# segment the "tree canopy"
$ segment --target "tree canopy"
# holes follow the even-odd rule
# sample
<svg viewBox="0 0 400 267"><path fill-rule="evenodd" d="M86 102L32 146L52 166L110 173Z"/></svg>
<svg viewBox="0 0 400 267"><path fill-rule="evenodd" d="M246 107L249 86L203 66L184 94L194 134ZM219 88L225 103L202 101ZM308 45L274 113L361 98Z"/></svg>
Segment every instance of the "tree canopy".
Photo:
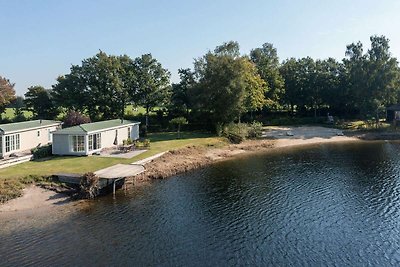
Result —
<svg viewBox="0 0 400 267"><path fill-rule="evenodd" d="M6 106L10 104L16 97L15 96L14 84L12 83L7 79L1 76L0 77L0 113L3 113L5 110Z"/></svg>
<svg viewBox="0 0 400 267"><path fill-rule="evenodd" d="M265 100L264 94L267 89L266 83L260 77L254 64L245 56L240 56L238 43L234 42L229 42L215 48L214 52L210 52L195 61L195 76L197 80L196 89L196 103L197 107L209 113L215 123L227 123L236 118L240 120L240 116L243 112L256 110L261 108L264 104Z"/></svg>
<svg viewBox="0 0 400 267"><path fill-rule="evenodd" d="M284 92L284 80L279 70L280 64L279 59L277 53L277 49L273 47L273 45L269 43L266 43L262 45L262 47L251 50L250 55L251 60L256 66L259 74L261 78L265 81L269 88L266 92L265 96L266 98L266 106L270 109L278 109L282 103L280 101L283 96Z"/></svg>
<svg viewBox="0 0 400 267"><path fill-rule="evenodd" d="M146 110L146 127L148 124L148 114L154 107L159 106L163 106L167 104L170 96L170 74L168 70L164 69L160 63L149 54L145 54L140 57L137 57L134 61L134 67L136 78L135 87L134 87L136 95L134 102L138 104L143 106Z"/></svg>
<svg viewBox="0 0 400 267"><path fill-rule="evenodd" d="M51 93L51 90L45 88L41 86L31 86L25 94L25 104L27 109L33 112L35 118L44 119L53 119L57 116L58 112L57 108L54 104Z"/></svg>
<svg viewBox="0 0 400 267"><path fill-rule="evenodd" d="M303 58L289 58L280 63L277 50L271 43L265 43L260 47L252 49L248 55L241 54L239 44L233 40L218 46L213 50L194 60L193 68L179 69L179 82L170 85L170 72L166 69L150 54L144 54L133 59L126 55L109 55L101 51L92 57L82 60L81 64L71 66L69 73L59 77L52 91L39 86L30 87L25 98L26 107L34 112L36 117L53 117L59 108L88 115L93 120L125 117L125 107L129 104L144 107L147 126L150 112L157 107L163 107L163 111L157 114L157 120L162 120L166 110L168 119L162 124L167 125L169 119L176 117L186 117L191 121L200 120L210 125L224 124L236 121L253 119L253 114L266 117L272 112L289 111L291 115L318 116L325 115L329 112L344 116L373 117L378 118L386 106L400 102L400 71L397 59L392 56L388 39L383 36L370 36L371 48L365 51L362 42L351 43L346 47L344 60L339 61L332 58L323 59ZM0 76L0 110L12 101L15 96L12 83Z"/></svg>

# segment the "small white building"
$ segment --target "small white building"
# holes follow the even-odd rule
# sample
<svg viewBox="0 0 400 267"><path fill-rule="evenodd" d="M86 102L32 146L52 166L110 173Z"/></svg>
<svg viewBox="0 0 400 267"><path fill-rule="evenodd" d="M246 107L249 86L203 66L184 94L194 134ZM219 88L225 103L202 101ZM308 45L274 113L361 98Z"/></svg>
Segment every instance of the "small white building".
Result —
<svg viewBox="0 0 400 267"><path fill-rule="evenodd" d="M52 142L52 133L61 127L62 122L58 121L48 120L31 120L33 121L18 122L16 123L0 124L0 157L4 158L5 157L11 154L24 151L27 151L31 149L42 145L46 145Z"/></svg>
<svg viewBox="0 0 400 267"><path fill-rule="evenodd" d="M139 139L139 126L140 122L136 122L132 121L115 119L115 120L102 121L93 123L89 123L62 129L53 133L53 142L52 151L54 155L75 155L79 156L86 155L90 155L98 152L105 148L108 148L123 144L123 141L128 139L135 140Z"/></svg>

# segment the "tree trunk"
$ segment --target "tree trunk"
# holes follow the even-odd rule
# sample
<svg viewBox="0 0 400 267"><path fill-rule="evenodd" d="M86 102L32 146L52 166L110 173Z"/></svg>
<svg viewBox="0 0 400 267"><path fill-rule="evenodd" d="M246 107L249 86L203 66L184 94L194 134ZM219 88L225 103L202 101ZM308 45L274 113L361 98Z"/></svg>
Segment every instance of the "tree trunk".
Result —
<svg viewBox="0 0 400 267"><path fill-rule="evenodd" d="M148 119L149 113L149 106L146 106L146 118L145 116L146 122L146 128L148 128L149 123Z"/></svg>
<svg viewBox="0 0 400 267"><path fill-rule="evenodd" d="M378 130L380 122L379 119L379 111L377 108L376 113L376 127Z"/></svg>
<svg viewBox="0 0 400 267"><path fill-rule="evenodd" d="M317 107L314 103L314 119L316 123L317 120Z"/></svg>
<svg viewBox="0 0 400 267"><path fill-rule="evenodd" d="M180 124L178 124L178 139L180 139Z"/></svg>
<svg viewBox="0 0 400 267"><path fill-rule="evenodd" d="M124 100L122 104L121 116L120 114L121 118L119 119L123 120L124 119L125 109L126 104Z"/></svg>

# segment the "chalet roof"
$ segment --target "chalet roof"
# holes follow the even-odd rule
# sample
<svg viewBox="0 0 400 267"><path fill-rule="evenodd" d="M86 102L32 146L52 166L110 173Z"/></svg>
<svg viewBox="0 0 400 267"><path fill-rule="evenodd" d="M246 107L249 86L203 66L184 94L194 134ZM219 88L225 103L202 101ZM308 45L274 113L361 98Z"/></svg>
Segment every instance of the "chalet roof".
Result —
<svg viewBox="0 0 400 267"><path fill-rule="evenodd" d="M45 120L34 120L30 121L18 122L14 123L0 124L0 129L4 135L5 134L16 132L26 131L32 129L36 129L51 126L61 125L61 121Z"/></svg>
<svg viewBox="0 0 400 267"><path fill-rule="evenodd" d="M96 132L113 128L117 128L122 126L129 125L140 124L140 122L133 121L127 120L114 119L114 120L101 121L92 123L88 123L62 129L55 132L52 134L83 134L91 132Z"/></svg>

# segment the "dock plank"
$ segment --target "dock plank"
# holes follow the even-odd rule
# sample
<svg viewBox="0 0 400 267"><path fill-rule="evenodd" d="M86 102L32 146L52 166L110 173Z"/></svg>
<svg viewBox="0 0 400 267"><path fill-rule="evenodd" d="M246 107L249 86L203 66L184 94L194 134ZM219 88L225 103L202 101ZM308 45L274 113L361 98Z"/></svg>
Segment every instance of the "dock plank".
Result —
<svg viewBox="0 0 400 267"><path fill-rule="evenodd" d="M101 178L110 179L122 178L134 176L141 173L145 170L143 166L139 165L123 164L116 164L116 165L96 171L95 174Z"/></svg>

